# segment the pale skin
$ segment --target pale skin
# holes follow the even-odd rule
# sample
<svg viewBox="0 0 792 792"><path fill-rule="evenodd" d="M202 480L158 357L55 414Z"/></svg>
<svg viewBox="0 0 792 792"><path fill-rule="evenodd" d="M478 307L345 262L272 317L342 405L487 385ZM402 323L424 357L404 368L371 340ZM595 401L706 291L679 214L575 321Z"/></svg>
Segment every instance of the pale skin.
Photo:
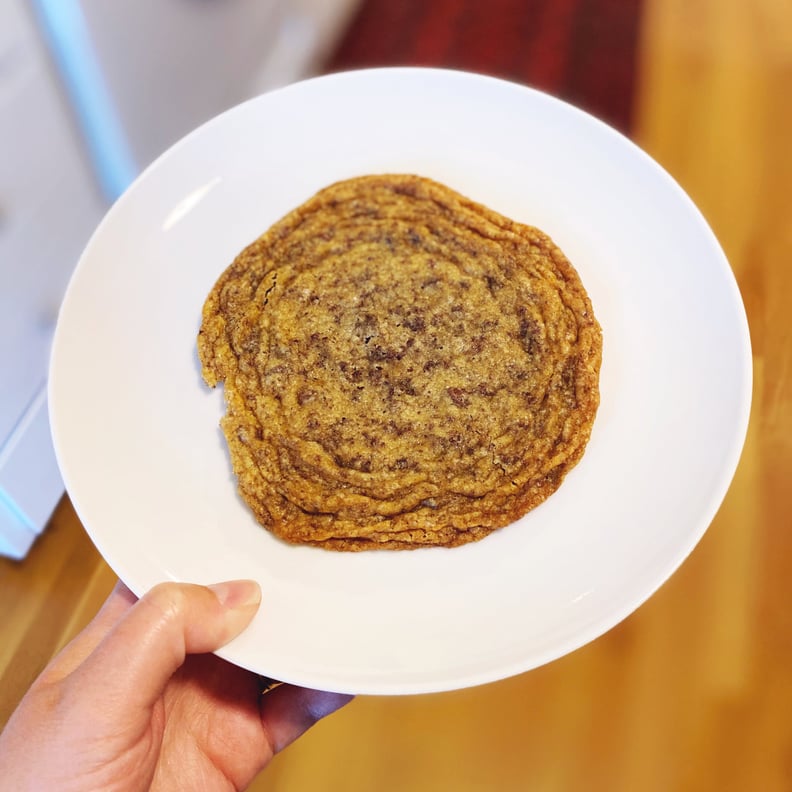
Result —
<svg viewBox="0 0 792 792"><path fill-rule="evenodd" d="M244 790L275 755L319 720L349 701L349 696L282 685L262 696L258 677L211 654L245 629L258 609L261 597L258 585L251 581L234 581L209 587L171 583L158 585L139 600L120 583L91 623L47 667L31 687L0 736L0 787L11 789L80 792L84 790Z"/></svg>

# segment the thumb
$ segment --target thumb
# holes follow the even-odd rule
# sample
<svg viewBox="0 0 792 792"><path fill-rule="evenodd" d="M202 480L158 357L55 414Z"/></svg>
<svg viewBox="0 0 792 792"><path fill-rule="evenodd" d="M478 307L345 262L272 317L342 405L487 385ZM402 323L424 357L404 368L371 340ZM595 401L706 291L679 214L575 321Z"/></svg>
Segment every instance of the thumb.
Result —
<svg viewBox="0 0 792 792"><path fill-rule="evenodd" d="M217 650L237 635L248 625L258 609L261 597L260 589L256 581L238 580L209 586L175 583L163 583L154 587L129 609L115 626L102 640L80 669L91 682L92 691L106 703L117 702L127 710L131 708L150 709L161 694L171 676L183 663L187 654L205 653Z"/></svg>

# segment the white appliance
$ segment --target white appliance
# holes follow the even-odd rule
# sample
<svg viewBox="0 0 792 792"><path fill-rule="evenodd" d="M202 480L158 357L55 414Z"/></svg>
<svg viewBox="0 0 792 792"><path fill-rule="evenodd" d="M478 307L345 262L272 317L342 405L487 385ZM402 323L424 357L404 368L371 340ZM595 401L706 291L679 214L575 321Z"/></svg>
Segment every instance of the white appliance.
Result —
<svg viewBox="0 0 792 792"><path fill-rule="evenodd" d="M186 132L219 112L263 91L311 75L341 35L360 0L0 0L0 323L0 554L21 559L42 530L63 492L51 442L47 417L46 378L50 342L63 292L80 253L102 215L142 168Z"/></svg>

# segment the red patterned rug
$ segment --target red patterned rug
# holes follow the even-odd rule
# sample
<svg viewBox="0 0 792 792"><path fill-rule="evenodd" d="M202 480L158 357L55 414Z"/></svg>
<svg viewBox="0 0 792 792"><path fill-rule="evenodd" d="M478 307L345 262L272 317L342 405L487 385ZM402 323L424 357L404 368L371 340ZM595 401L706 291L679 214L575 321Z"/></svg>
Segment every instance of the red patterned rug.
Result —
<svg viewBox="0 0 792 792"><path fill-rule="evenodd" d="M538 88L581 107L628 134L631 128L636 57L642 0L365 0L338 48L324 70L333 71L376 66L413 65L458 68L505 78Z"/></svg>

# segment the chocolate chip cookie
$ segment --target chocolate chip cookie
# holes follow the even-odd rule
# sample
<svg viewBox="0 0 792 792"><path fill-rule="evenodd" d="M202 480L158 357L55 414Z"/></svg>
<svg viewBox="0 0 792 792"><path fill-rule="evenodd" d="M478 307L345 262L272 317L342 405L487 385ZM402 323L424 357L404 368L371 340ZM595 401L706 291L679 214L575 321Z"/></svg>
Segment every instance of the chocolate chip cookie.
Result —
<svg viewBox="0 0 792 792"><path fill-rule="evenodd" d="M550 496L585 452L598 406L602 338L590 301L574 267L545 233L502 216L434 181L414 175L372 175L334 183L285 216L240 253L220 277L205 302L198 344L204 379L211 387L223 381L228 412L221 420L240 494L263 526L286 541L339 550L396 549L462 545L513 522Z"/></svg>

